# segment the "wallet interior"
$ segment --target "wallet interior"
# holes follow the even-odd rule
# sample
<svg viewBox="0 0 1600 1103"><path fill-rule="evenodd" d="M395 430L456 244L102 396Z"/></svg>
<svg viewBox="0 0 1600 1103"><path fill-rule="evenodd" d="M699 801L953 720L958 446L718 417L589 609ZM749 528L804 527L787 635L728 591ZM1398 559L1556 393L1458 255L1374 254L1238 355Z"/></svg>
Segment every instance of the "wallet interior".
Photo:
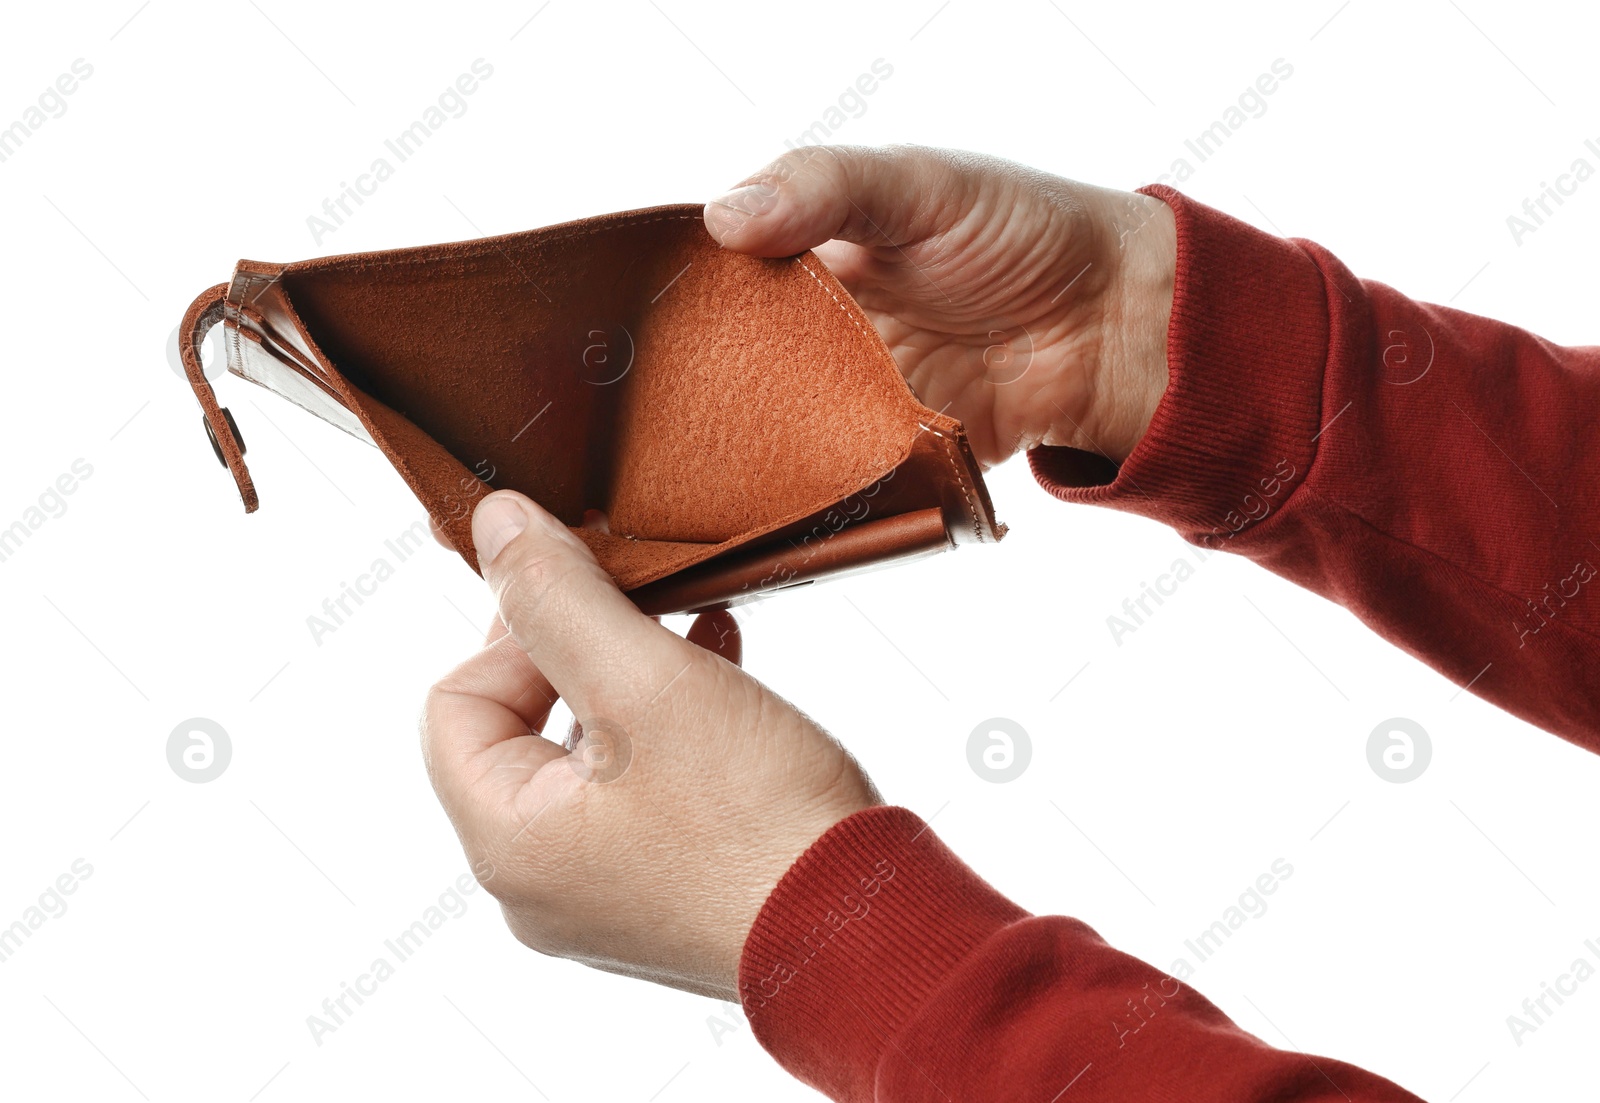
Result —
<svg viewBox="0 0 1600 1103"><path fill-rule="evenodd" d="M772 261L726 252L704 232L698 207L671 207L470 242L272 265L241 261L225 303L230 368L380 446L474 568L469 515L487 487L519 489L574 528L625 590L743 550L771 534L792 537L820 518L832 533L900 519L877 536L923 548L950 543L949 516L973 527L967 539L998 538L988 500L957 423L919 404L865 316L812 254ZM606 528L584 527L600 514ZM919 532L904 518L921 514Z"/></svg>

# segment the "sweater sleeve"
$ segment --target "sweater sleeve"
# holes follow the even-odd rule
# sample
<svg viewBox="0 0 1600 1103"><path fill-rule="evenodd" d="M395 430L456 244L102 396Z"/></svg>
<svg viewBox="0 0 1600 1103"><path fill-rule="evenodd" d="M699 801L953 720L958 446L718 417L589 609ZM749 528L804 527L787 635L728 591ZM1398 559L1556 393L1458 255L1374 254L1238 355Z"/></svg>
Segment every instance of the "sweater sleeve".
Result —
<svg viewBox="0 0 1600 1103"><path fill-rule="evenodd" d="M739 970L742 1002L758 1040L789 1072L841 1103L950 1103L954 1101L1110 1103L1420 1103L1417 1097L1373 1074L1333 1060L1274 1049L1236 1026L1190 986L1112 948L1083 923L1064 917L1033 917L994 890L955 857L920 819L905 809L882 807L860 812L833 827L796 862L767 900L747 940Z"/></svg>
<svg viewBox="0 0 1600 1103"><path fill-rule="evenodd" d="M1120 469L1074 449L1042 447L1029 452L1033 472L1045 488L1062 500L1100 504L1164 521L1197 546L1232 551L1345 606L1375 631L1472 692L1593 752L1600 750L1600 348L1561 348L1507 324L1409 299L1383 284L1356 279L1335 257L1311 242L1275 238L1158 185L1143 190L1173 207L1178 233L1176 285L1168 336L1169 385L1144 437Z"/></svg>

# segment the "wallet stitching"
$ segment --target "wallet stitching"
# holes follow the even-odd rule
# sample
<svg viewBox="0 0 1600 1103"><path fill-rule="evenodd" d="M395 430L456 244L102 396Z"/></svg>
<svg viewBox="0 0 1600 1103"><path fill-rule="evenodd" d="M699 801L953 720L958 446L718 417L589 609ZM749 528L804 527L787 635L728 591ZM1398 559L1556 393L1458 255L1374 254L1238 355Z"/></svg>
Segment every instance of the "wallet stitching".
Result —
<svg viewBox="0 0 1600 1103"><path fill-rule="evenodd" d="M234 361L238 366L240 375L249 378L245 373L244 360L240 343L241 337L238 324L242 319L242 309L236 306L234 312L236 316L232 336L234 357ZM246 273L244 285L240 293L240 303L249 301L249 291L255 277L252 273Z"/></svg>
<svg viewBox="0 0 1600 1103"><path fill-rule="evenodd" d="M951 455L952 468L966 503L976 541L980 543L985 542L976 505L970 493L962 472L963 464L957 448L953 440L942 433L927 426L922 426L922 428L944 441Z"/></svg>
<svg viewBox="0 0 1600 1103"><path fill-rule="evenodd" d="M806 271L822 290L826 292L856 327L860 331L865 335L859 320L853 316L833 292L802 259L796 258L796 262Z"/></svg>

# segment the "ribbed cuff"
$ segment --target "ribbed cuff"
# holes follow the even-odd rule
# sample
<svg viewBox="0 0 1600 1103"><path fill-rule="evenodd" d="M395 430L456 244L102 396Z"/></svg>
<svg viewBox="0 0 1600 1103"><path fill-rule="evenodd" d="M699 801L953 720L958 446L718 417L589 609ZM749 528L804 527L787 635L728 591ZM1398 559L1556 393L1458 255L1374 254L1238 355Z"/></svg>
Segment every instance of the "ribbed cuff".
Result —
<svg viewBox="0 0 1600 1103"><path fill-rule="evenodd" d="M872 1100L875 1071L892 1038L970 952L998 930L1028 915L961 862L916 815L902 808L881 807L862 811L834 826L797 860L767 899L744 945L739 978L743 1006L759 1042L792 1074L836 1100Z"/></svg>
<svg viewBox="0 0 1600 1103"><path fill-rule="evenodd" d="M1298 244L1266 234L1159 184L1139 190L1166 202L1174 212L1177 232L1176 281L1167 344L1169 383L1144 436L1120 469L1076 449L1042 446L1029 451L1030 467L1041 485L1059 499L1107 506L1161 520L1195 542L1213 547L1276 510L1309 469L1321 423L1322 387L1329 347L1329 285L1320 268Z"/></svg>

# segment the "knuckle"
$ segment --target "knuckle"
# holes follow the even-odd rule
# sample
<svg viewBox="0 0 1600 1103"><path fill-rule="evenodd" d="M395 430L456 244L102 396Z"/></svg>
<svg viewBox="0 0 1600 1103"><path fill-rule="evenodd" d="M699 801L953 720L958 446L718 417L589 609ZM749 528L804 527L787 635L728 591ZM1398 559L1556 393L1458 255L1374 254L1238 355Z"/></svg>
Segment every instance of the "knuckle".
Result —
<svg viewBox="0 0 1600 1103"><path fill-rule="evenodd" d="M781 185L794 177L812 155L813 147L801 147L787 151L769 164L758 176L776 184ZM763 182L759 178L756 183Z"/></svg>
<svg viewBox="0 0 1600 1103"><path fill-rule="evenodd" d="M514 547L506 553L510 558L498 587L497 597L501 614L508 627L533 623L545 616L551 607L560 601L570 582L589 565L562 549Z"/></svg>
<svg viewBox="0 0 1600 1103"><path fill-rule="evenodd" d="M821 181L824 185L838 186L844 182L847 148L823 145L809 145L791 149L774 161L762 175L777 186L803 177Z"/></svg>
<svg viewBox="0 0 1600 1103"><path fill-rule="evenodd" d="M430 687L424 700L418 722L418 734L425 766L429 777L436 791L440 788L436 769L434 749L439 741L439 734L448 725L450 694L443 681Z"/></svg>

